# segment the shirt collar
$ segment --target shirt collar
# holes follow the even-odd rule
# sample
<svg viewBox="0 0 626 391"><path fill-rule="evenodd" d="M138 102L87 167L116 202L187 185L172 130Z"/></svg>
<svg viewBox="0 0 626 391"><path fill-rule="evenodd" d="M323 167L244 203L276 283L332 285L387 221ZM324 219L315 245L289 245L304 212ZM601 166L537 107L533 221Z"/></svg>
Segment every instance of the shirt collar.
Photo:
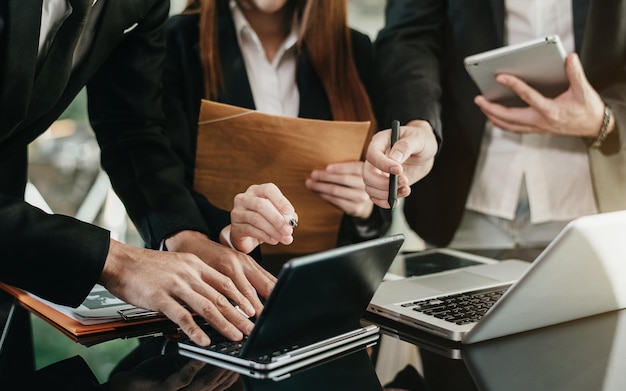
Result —
<svg viewBox="0 0 626 391"><path fill-rule="evenodd" d="M262 48L262 46L258 36L249 23L235 0L230 0L229 4L233 18L237 34L239 39L242 39L247 36L253 40L258 47ZM281 47L280 52L284 52L292 48L297 44L298 40L299 22L295 12L294 15L291 28Z"/></svg>

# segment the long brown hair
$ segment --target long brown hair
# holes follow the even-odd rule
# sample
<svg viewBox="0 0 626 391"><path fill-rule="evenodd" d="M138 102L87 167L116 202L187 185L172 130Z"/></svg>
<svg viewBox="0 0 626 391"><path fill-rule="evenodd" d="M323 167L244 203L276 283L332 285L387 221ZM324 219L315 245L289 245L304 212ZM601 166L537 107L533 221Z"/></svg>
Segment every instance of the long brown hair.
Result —
<svg viewBox="0 0 626 391"><path fill-rule="evenodd" d="M366 91L358 75L353 55L350 32L347 22L347 0L295 0L295 10L300 20L300 29L297 47L298 52L305 50L324 87L329 100L333 119L349 121L371 121L373 130L377 127L371 103ZM205 83L205 94L210 99L215 99L223 85L222 73L220 65L217 32L216 28L218 11L222 11L228 7L228 0L190 0L185 12L200 12L200 51Z"/></svg>

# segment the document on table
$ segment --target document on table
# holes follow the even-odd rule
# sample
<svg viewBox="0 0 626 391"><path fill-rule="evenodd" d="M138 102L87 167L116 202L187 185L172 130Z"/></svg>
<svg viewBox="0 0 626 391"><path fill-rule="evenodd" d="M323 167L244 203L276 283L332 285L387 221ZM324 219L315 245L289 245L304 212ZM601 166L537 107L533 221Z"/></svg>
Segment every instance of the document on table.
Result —
<svg viewBox="0 0 626 391"><path fill-rule="evenodd" d="M150 335L161 334L166 331L173 333L178 332L178 327L172 322L160 315L149 316L126 319L120 314L114 315L118 308L132 310L138 308L125 303L116 303L109 308L109 313L101 312L95 316L87 317L78 314L83 311L66 306L56 304L28 292L1 282L0 287L15 297L20 305L41 318L75 341L87 346L114 339ZM96 295L100 295L103 288L97 285L95 289ZM113 305L113 300L108 302Z"/></svg>

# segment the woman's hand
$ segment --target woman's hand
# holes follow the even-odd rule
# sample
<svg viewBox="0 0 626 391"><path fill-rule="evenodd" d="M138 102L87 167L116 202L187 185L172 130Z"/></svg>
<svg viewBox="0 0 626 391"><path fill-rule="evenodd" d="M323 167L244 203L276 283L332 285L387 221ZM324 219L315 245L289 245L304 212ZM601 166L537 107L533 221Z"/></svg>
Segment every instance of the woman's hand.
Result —
<svg viewBox="0 0 626 391"><path fill-rule="evenodd" d="M236 250L248 253L260 244L265 243L273 245L280 243L287 245L293 243L293 222L297 223L298 218L294 208L276 185L271 182L259 185L252 185L246 191L235 196L233 209L231 211L231 224L222 231L221 237L229 241Z"/></svg>
<svg viewBox="0 0 626 391"><path fill-rule="evenodd" d="M339 208L349 215L359 218L364 219L368 218L372 212L374 204L365 190L365 185L363 179L363 162L357 161L352 162L338 163L328 165L325 170L314 170L306 181L305 184L308 189L318 193L320 197Z"/></svg>

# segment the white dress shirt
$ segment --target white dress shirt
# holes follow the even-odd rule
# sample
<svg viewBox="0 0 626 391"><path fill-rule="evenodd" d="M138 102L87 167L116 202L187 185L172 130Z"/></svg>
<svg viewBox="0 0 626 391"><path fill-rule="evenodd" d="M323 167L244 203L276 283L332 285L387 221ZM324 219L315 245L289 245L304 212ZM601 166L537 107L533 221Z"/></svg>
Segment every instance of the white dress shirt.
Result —
<svg viewBox="0 0 626 391"><path fill-rule="evenodd" d="M556 221L567 221L583 215L597 213L586 149L579 137L536 134L518 134L501 130L488 122L473 182L466 205L467 209L509 220L514 220L524 181L530 208L530 222L534 224ZM558 34L567 52L574 51L573 17L571 0L506 0L506 22L507 44L514 44L544 36Z"/></svg>
<svg viewBox="0 0 626 391"><path fill-rule="evenodd" d="M38 59L40 60L44 58L58 30L63 23L71 14L73 10L69 0L43 0L42 7L41 24L40 28L38 52ZM102 7L100 7L105 0L93 0L92 6L94 8L89 17L86 27L91 27L98 17ZM75 58L73 63L74 67L83 58ZM81 45L89 45L91 42L78 42L77 47ZM99 2L99 7L94 7ZM80 55L86 54L81 52Z"/></svg>
<svg viewBox="0 0 626 391"><path fill-rule="evenodd" d="M270 114L293 117L297 117L299 112L299 93L296 83L296 49L298 25L295 18L290 32L271 62L267 58L265 51L257 34L251 27L235 1L231 1L230 5L236 29L239 46L242 53L255 105L258 111Z"/></svg>
<svg viewBox="0 0 626 391"><path fill-rule="evenodd" d="M71 6L68 0L43 0L41 22L39 40L38 53L40 58L44 56L56 33L63 22L71 13Z"/></svg>

